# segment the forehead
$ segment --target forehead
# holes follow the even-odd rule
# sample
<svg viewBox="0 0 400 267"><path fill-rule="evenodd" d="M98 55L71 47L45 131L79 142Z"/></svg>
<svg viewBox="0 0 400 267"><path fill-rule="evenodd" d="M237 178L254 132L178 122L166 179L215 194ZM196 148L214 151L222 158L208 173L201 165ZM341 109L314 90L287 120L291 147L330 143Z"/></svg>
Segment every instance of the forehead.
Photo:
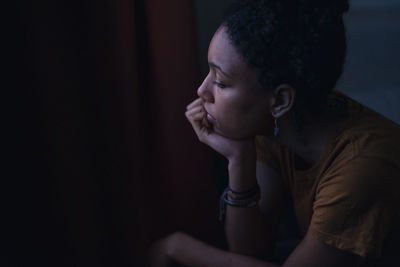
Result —
<svg viewBox="0 0 400 267"><path fill-rule="evenodd" d="M213 37L210 43L208 54L208 61L218 66L227 73L233 76L241 76L246 73L250 71L240 55L232 44L230 40L226 31L225 27L221 26L216 32Z"/></svg>

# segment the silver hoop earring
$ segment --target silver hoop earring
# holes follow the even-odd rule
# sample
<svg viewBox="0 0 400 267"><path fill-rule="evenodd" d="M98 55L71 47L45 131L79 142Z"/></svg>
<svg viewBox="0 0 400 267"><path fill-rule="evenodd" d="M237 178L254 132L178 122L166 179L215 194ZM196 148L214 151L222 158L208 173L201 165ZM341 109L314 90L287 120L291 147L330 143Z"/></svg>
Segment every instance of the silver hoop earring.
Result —
<svg viewBox="0 0 400 267"><path fill-rule="evenodd" d="M277 118L275 118L275 123L274 132L274 136L277 137L279 136L279 129L277 121Z"/></svg>

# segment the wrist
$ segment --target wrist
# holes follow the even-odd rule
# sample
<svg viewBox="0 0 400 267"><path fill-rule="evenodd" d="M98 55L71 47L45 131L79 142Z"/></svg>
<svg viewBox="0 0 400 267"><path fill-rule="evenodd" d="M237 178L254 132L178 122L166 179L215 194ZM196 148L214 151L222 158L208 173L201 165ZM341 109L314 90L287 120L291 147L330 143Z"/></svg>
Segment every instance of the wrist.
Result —
<svg viewBox="0 0 400 267"><path fill-rule="evenodd" d="M255 141L244 141L241 145L236 147L229 157L227 157L229 163L239 163L250 160L251 159L256 159L256 150L254 142Z"/></svg>
<svg viewBox="0 0 400 267"><path fill-rule="evenodd" d="M247 156L237 157L229 159L228 164L228 171L252 171L256 169L256 156L251 154Z"/></svg>
<svg viewBox="0 0 400 267"><path fill-rule="evenodd" d="M257 185L256 172L256 159L252 157L247 157L249 158L236 159L229 162L228 166L229 178L229 182L230 188L234 190L240 192L244 192L253 188Z"/></svg>

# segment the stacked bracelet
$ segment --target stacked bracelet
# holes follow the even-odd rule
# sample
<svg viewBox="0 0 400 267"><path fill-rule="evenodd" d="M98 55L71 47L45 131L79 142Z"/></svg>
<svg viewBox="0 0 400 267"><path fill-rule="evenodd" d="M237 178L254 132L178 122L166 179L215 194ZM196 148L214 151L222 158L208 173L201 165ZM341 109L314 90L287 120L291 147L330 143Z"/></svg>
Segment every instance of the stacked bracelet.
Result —
<svg viewBox="0 0 400 267"><path fill-rule="evenodd" d="M226 188L221 196L220 201L220 214L219 218L221 222L222 221L225 215L226 211L226 205L229 205L235 207L240 207L245 208L252 207L258 204L258 202L260 198L260 189L258 185L256 185L256 186L249 190L245 192L239 192L232 190L229 185L227 188Z"/></svg>

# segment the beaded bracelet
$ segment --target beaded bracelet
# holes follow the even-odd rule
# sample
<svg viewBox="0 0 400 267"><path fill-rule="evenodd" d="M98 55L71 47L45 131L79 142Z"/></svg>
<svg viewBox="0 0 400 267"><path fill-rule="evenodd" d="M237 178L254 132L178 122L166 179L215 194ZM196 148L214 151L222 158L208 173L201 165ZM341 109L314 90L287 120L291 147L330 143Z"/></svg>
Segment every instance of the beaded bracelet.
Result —
<svg viewBox="0 0 400 267"><path fill-rule="evenodd" d="M226 210L226 205L230 205L230 206L246 208L251 207L257 205L260 198L260 190L258 185L255 186L255 187L248 191L241 193L232 190L229 185L227 188L226 188L221 196L220 201L220 209L219 220L222 221L225 216Z"/></svg>
<svg viewBox="0 0 400 267"><path fill-rule="evenodd" d="M227 190L233 194L236 195L241 198L244 197L249 196L247 195L252 195L258 192L259 190L259 186L257 185L250 189L250 190L243 192L238 192L233 190L230 186L231 185L228 185Z"/></svg>

